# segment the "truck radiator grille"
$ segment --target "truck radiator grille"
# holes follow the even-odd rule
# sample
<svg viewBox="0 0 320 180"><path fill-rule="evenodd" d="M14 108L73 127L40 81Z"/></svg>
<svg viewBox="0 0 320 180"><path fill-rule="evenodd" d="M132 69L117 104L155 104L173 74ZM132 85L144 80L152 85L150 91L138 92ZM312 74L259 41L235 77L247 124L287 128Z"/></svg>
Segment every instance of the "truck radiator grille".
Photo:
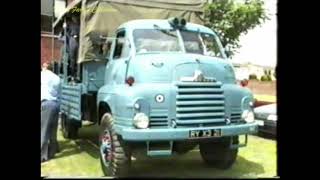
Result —
<svg viewBox="0 0 320 180"><path fill-rule="evenodd" d="M149 127L152 128L167 128L168 126L168 111L166 110L159 110L155 109L151 111L150 116L150 123Z"/></svg>
<svg viewBox="0 0 320 180"><path fill-rule="evenodd" d="M177 84L178 90L176 97L176 121L177 127L189 127L210 126L225 125L225 119L224 96L223 91L221 88L222 83L218 82L180 82Z"/></svg>
<svg viewBox="0 0 320 180"><path fill-rule="evenodd" d="M238 113L231 113L231 118L230 118L232 123L239 123L241 120L241 112L236 112Z"/></svg>

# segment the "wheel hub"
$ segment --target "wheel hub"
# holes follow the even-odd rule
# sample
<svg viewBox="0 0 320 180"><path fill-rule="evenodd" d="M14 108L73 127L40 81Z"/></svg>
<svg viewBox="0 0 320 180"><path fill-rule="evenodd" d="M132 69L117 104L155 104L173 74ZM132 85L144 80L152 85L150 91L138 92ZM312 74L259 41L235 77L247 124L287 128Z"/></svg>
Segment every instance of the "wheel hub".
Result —
<svg viewBox="0 0 320 180"><path fill-rule="evenodd" d="M111 137L109 131L106 130L102 136L100 138L101 142L101 146L100 148L101 154L103 158L103 162L107 167L112 158L112 154Z"/></svg>

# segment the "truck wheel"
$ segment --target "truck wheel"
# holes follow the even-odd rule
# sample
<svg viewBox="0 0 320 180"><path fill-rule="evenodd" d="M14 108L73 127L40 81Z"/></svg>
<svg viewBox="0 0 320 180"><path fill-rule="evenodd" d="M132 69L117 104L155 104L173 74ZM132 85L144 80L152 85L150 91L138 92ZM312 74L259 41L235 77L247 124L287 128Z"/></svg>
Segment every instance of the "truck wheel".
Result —
<svg viewBox="0 0 320 180"><path fill-rule="evenodd" d="M231 167L235 161L237 156L238 150L239 149L230 149L230 143L231 139L232 138L228 137L227 138L223 138L220 140L216 142L210 142L200 143L200 153L205 163L211 166L221 169L227 169ZM239 144L238 136L234 136L233 139L233 144Z"/></svg>
<svg viewBox="0 0 320 180"><path fill-rule="evenodd" d="M105 176L114 176L118 177L123 176L128 175L131 162L131 153L128 147L118 134L117 135L114 129L113 119L111 114L105 113L101 119L100 128L99 140L100 150L100 159L102 170Z"/></svg>
<svg viewBox="0 0 320 180"><path fill-rule="evenodd" d="M67 117L63 112L61 115L61 128L63 137L67 139L73 139L77 138L79 126L75 123L73 122L69 119Z"/></svg>

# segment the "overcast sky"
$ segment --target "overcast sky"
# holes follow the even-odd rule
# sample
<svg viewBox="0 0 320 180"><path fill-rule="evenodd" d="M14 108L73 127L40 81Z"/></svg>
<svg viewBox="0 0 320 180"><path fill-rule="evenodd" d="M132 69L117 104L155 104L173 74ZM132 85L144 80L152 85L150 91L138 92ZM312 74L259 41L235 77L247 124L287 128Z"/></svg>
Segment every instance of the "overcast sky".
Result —
<svg viewBox="0 0 320 180"><path fill-rule="evenodd" d="M276 15L277 11L277 0L265 0L265 6L269 15L270 20L265 21L265 23L249 31L247 34L240 37L240 44L243 46L237 51L240 53L235 54L231 61L236 62L242 63L249 62L254 64L266 66L270 66L274 67L276 65L277 57L277 19Z"/></svg>

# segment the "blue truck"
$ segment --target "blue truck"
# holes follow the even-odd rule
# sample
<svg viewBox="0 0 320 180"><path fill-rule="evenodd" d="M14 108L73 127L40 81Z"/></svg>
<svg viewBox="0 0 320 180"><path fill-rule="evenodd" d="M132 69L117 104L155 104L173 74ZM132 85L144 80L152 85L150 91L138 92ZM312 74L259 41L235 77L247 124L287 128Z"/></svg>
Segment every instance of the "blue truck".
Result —
<svg viewBox="0 0 320 180"><path fill-rule="evenodd" d="M68 73L68 54L65 47L61 63L62 69L58 72L62 79L61 92L61 127L65 138L76 138L83 119L87 119L99 125L99 142L101 167L105 175L120 176L125 175L129 172L132 154L137 151L143 151L149 157L168 156L175 154L184 154L198 146L204 162L213 167L224 169L230 168L236 159L239 147L247 145L247 135L257 132L258 124L254 121L253 106L253 95L249 90L237 85L234 70L216 33L203 25L191 22L197 20L183 16L179 16L175 18L139 19L131 14L128 21L124 18L119 18L121 23L115 30L112 37L104 35L100 27L104 18L109 18L107 28L117 16L106 14L95 16L84 10L81 14L81 25L78 70L78 77L70 79ZM127 5L122 3L114 1L96 1L95 7L101 6L110 10L112 3L127 9ZM76 7L83 9L90 7L92 1L78 2L67 8L69 13ZM54 27L61 26L63 31L66 26L67 12L55 22ZM185 11L196 13L194 8L181 8ZM246 141L239 143L239 135L244 135ZM140 11L141 6L134 4L128 8L136 8ZM96 55L96 49L101 49L100 56ZM150 1L144 1L148 4L144 8L149 9ZM155 7L164 8L158 4L151 4ZM97 24L99 16L104 16ZM173 14L179 11L174 7ZM123 11L119 16L125 16Z"/></svg>

